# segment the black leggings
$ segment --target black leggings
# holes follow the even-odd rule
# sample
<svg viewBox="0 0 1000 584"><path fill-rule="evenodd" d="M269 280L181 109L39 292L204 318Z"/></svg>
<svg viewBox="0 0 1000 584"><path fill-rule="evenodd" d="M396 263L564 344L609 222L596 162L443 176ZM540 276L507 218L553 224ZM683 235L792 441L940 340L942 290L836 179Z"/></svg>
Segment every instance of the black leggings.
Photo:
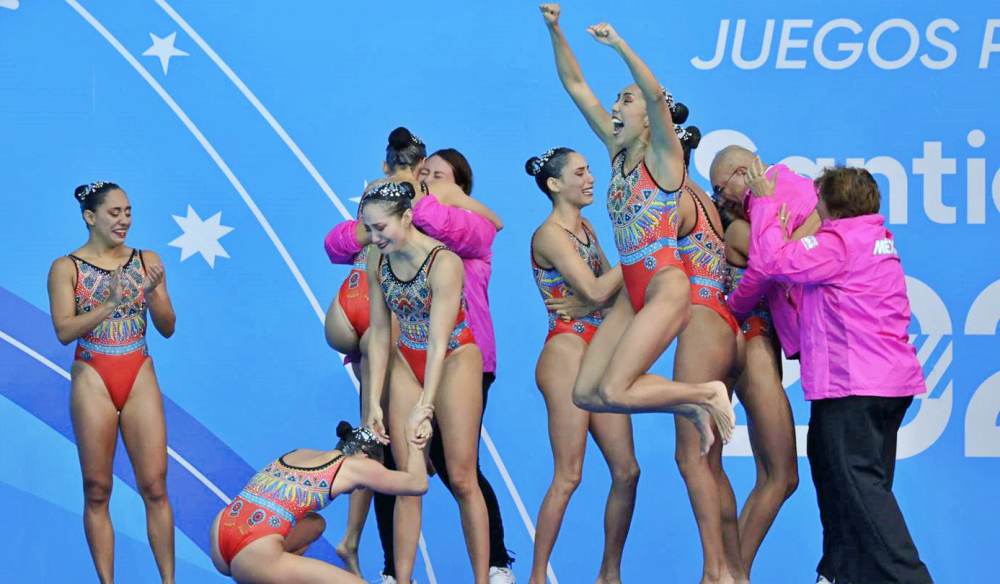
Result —
<svg viewBox="0 0 1000 584"><path fill-rule="evenodd" d="M513 561L504 545L504 531L497 498L495 492L477 464L477 472L478 482L484 498L489 520L490 550L489 566L494 567L508 567ZM377 525L384 558L383 574L395 577L393 534L393 520L395 497L375 492L374 503ZM443 444L439 432L435 431L429 446L429 456L439 477L448 490L452 490L445 459ZM482 393L483 412L486 407L489 389L497 377L493 372L483 373ZM394 470L396 466L390 449L386 447L384 464Z"/></svg>

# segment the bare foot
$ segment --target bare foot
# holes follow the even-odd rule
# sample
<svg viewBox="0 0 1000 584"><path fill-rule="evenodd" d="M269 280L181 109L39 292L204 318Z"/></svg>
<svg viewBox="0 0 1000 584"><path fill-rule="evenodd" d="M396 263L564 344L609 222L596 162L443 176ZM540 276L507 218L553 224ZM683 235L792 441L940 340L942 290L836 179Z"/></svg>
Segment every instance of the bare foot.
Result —
<svg viewBox="0 0 1000 584"><path fill-rule="evenodd" d="M362 576L358 559L357 548L357 544L351 546L345 541L340 542L335 548L335 552L344 563L347 570L359 577Z"/></svg>
<svg viewBox="0 0 1000 584"><path fill-rule="evenodd" d="M714 390L712 396L703 404L699 404L706 409L711 416L719 433L723 443L728 443L735 428L735 413L726 388L725 384L720 381L712 381L701 386Z"/></svg>

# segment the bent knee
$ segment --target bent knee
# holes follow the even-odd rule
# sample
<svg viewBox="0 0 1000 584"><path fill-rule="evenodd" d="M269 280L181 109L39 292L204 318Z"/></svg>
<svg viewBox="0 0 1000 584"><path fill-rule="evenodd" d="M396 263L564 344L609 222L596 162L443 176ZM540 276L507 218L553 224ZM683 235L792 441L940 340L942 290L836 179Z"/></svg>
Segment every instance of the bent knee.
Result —
<svg viewBox="0 0 1000 584"><path fill-rule="evenodd" d="M579 486L582 480L582 460L581 463L564 468L557 469L553 479L553 487L561 493L568 494L572 494Z"/></svg>
<svg viewBox="0 0 1000 584"><path fill-rule="evenodd" d="M456 499L466 499L474 495L479 488L478 479L475 472L475 467L471 467L467 469L461 468L453 469L449 467L449 478L452 491Z"/></svg>

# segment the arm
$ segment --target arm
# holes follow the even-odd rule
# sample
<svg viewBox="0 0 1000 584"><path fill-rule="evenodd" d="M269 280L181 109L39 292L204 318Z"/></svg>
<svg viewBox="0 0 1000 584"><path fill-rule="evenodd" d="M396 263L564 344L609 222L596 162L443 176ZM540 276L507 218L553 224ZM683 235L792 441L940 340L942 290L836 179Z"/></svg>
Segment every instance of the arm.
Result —
<svg viewBox="0 0 1000 584"><path fill-rule="evenodd" d="M745 267L744 275L739 284L728 296L727 301L731 311L738 317L745 316L758 304L769 288L769 283L766 275L762 273L748 261L749 252L750 226L746 221L738 220L732 223L725 233L727 259L734 265Z"/></svg>
<svg viewBox="0 0 1000 584"><path fill-rule="evenodd" d="M614 48L626 63L644 98L650 129L652 157L650 165L655 177L667 179L664 184L679 184L684 175L683 149L674 129L674 124L667 101L662 88L650 69L609 24L598 24L587 29L595 39Z"/></svg>
<svg viewBox="0 0 1000 584"><path fill-rule="evenodd" d="M386 436L381 405L382 392L387 378L391 346L391 319L388 307L384 299L379 281L378 269L382 255L377 250L373 250L368 259L369 302L370 318L367 360L369 372L369 383L363 387L362 403L365 404L366 418L363 423L382 437Z"/></svg>
<svg viewBox="0 0 1000 584"><path fill-rule="evenodd" d="M791 234L790 239L795 240L799 240L806 236L815 234L819 229L821 225L821 220L817 211L813 211L799 227Z"/></svg>
<svg viewBox="0 0 1000 584"><path fill-rule="evenodd" d="M501 231L504 225L499 216L488 207L480 201L471 197L463 191L457 185L449 184L439 184L434 187L434 195L437 199L442 204L467 210L487 219L494 225L496 231Z"/></svg>
<svg viewBox="0 0 1000 584"><path fill-rule="evenodd" d="M750 259L751 265L758 264L761 270L776 281L798 284L819 284L827 282L843 272L848 260L847 247L839 234L832 230L823 230L799 240L792 241L786 240L784 228L777 213L774 213L774 205L757 205L752 211L751 227L754 239L758 244L754 255Z"/></svg>
<svg viewBox="0 0 1000 584"><path fill-rule="evenodd" d="M590 268L577 251L565 232L558 226L548 223L541 227L534 238L533 249L536 258L556 268L571 287L575 295L580 296L585 302L596 305L603 305L616 294L623 284L622 273L620 267L608 271L598 277L594 275Z"/></svg>
<svg viewBox="0 0 1000 584"><path fill-rule="evenodd" d="M415 427L426 420L430 420L432 412L429 408L415 407L406 426L406 437L408 449L407 464L403 471L395 471L385 468L380 462L359 456L348 457L343 463L331 486L331 495L347 492L360 487L369 488L378 492L391 495L423 495L428 487L426 464L421 448L415 440Z"/></svg>
<svg viewBox="0 0 1000 584"><path fill-rule="evenodd" d="M446 245L449 249L464 258L484 258L489 256L491 247L496 235L496 228L489 220L473 212L441 204L435 196L426 196L419 201L414 208L414 225L424 233Z"/></svg>
<svg viewBox="0 0 1000 584"><path fill-rule="evenodd" d="M176 316L167 289L165 273L161 258L154 252L146 250L142 255L146 276L144 284L146 299L154 325L161 335L167 338L171 337L175 330Z"/></svg>
<svg viewBox="0 0 1000 584"><path fill-rule="evenodd" d="M606 147L611 155L613 147L613 133L611 117L602 106L586 82L578 63L563 34L559 25L560 6L556 4L543 4L541 8L551 39L558 75L563 86L594 132Z"/></svg>
<svg viewBox="0 0 1000 584"><path fill-rule="evenodd" d="M101 322L111 315L121 298L121 289L117 271L112 282L110 296L97 309L77 315L75 303L76 268L69 257L61 257L53 262L48 277L48 290L50 302L50 311L57 338L64 346L93 330Z"/></svg>
<svg viewBox="0 0 1000 584"><path fill-rule="evenodd" d="M460 259L453 253L443 250L436 253L428 275L432 295L428 344L423 391L418 404L433 408L435 398L441 380L448 343L460 308L464 279L464 270Z"/></svg>
<svg viewBox="0 0 1000 584"><path fill-rule="evenodd" d="M370 238L362 223L356 220L346 220L337 225L325 236L324 247L332 264L352 264L355 256L370 242Z"/></svg>

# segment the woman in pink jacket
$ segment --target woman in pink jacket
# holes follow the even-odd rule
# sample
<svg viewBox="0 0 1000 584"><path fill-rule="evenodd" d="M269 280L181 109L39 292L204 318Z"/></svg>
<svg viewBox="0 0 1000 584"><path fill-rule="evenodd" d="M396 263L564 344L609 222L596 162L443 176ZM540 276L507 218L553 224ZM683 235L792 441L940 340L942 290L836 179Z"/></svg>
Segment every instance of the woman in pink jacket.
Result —
<svg viewBox="0 0 1000 584"><path fill-rule="evenodd" d="M787 206L771 199L780 176L766 177L759 159L748 170L748 180L756 198L751 210L751 264L776 282L801 286L799 344L803 387L806 399L812 401L808 440L808 453L824 531L823 554L817 568L821 582L866 582L924 584L932 580L915 547L892 490L898 429L914 396L926 392L921 368L908 337L910 310L902 267L890 232L884 227L878 187L868 171L858 168L827 169L815 182L819 193L818 213L823 222L817 233L798 240L786 240Z"/></svg>

